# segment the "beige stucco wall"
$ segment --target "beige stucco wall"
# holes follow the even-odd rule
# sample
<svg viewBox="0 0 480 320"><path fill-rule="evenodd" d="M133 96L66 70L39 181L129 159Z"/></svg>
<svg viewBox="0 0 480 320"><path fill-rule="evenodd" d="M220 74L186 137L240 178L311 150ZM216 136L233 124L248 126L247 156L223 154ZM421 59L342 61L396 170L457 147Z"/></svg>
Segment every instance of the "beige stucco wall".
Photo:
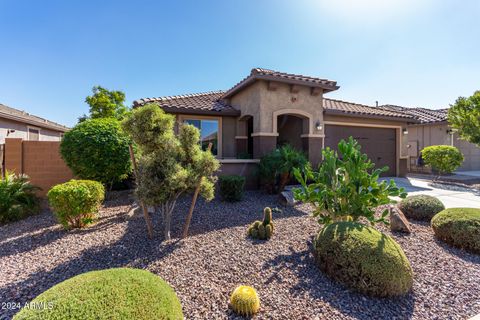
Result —
<svg viewBox="0 0 480 320"><path fill-rule="evenodd" d="M408 151L409 155L414 158L418 157L418 154L424 147L434 145L452 145L458 148L464 156L465 160L459 170L480 170L480 148L473 144L460 139L459 139L458 134L450 135L447 131L449 128L447 124L438 124L432 125L410 126L408 130L408 144L411 146Z"/></svg>
<svg viewBox="0 0 480 320"><path fill-rule="evenodd" d="M0 144L4 144L8 129L9 130L16 130L8 135L9 138L20 138L24 140L28 140L28 127L36 128L40 130L40 134L39 141L57 141L61 140L60 132L47 129L32 125L28 125L24 123L18 122L8 119L0 118Z"/></svg>
<svg viewBox="0 0 480 320"><path fill-rule="evenodd" d="M292 86L284 83L274 83L275 90L269 90L269 83L266 81L256 81L255 83L233 96L230 101L233 106L241 111L241 116L251 115L254 119L254 133L266 133L277 134L276 126L277 116L283 114L294 114L310 120L308 127L311 134L323 134L323 131L317 131L314 125L317 121L323 122L323 110L322 93L315 95L311 95L311 88L304 86L297 86L293 88L295 92L292 91Z"/></svg>

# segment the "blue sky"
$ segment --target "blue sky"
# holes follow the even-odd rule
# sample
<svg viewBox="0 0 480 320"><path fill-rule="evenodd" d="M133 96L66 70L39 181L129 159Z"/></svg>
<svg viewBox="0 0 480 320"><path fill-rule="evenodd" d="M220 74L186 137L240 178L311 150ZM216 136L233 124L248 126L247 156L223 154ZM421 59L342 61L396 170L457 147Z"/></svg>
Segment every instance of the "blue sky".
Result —
<svg viewBox="0 0 480 320"><path fill-rule="evenodd" d="M137 98L227 89L247 75L253 66L338 80L341 89L326 96L366 104L383 103L438 108L447 106L459 96L470 95L480 87L480 1L404 0L302 0L134 1L51 1L0 0L0 102L70 126L74 125L78 117L89 110L84 100L94 85L123 90L129 103Z"/></svg>

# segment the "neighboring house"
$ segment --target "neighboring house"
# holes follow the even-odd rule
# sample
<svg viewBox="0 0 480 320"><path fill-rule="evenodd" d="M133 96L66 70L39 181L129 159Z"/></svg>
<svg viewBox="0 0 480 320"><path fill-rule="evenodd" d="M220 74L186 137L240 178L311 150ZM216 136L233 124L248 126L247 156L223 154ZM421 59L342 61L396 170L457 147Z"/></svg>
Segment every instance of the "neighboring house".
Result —
<svg viewBox="0 0 480 320"><path fill-rule="evenodd" d="M23 140L38 141L59 141L68 128L62 125L30 114L23 111L0 104L0 144L5 144L5 137L14 138L22 138Z"/></svg>
<svg viewBox="0 0 480 320"><path fill-rule="evenodd" d="M384 175L401 176L406 174L408 161L407 140L405 136L409 125L421 122L407 113L326 98L325 95L340 88L335 81L256 68L244 79L227 91L221 91L157 98L146 98L134 101L133 106L138 107L150 102L156 103L165 111L176 115L178 123L191 123L201 130L203 139L213 143L216 147L214 152L222 163L222 174L240 174L250 177L255 171L255 167L261 157L281 144L288 143L305 152L314 166L321 161L321 150L325 147L335 148L340 140L353 136L362 146L362 150L379 166L388 166L389 170ZM205 147L207 141L202 141Z"/></svg>
<svg viewBox="0 0 480 320"><path fill-rule="evenodd" d="M420 120L420 123L410 125L408 128L408 154L410 157L410 162L409 166L413 172L416 168L416 159L418 159L421 150L425 147L433 145L451 145L457 147L464 156L464 161L459 170L480 170L480 148L474 144L465 141L459 138L458 133L451 129L448 124L447 117L448 109L440 109L434 110L422 108L408 108L397 106L385 105L380 107L382 108L406 113Z"/></svg>

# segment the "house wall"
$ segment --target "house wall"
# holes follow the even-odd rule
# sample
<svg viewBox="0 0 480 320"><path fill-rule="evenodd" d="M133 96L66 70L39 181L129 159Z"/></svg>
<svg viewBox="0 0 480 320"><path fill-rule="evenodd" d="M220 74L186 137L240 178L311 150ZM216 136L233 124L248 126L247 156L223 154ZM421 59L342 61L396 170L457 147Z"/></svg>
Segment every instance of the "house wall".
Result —
<svg viewBox="0 0 480 320"><path fill-rule="evenodd" d="M473 144L460 139L457 133L452 135L447 132L449 128L448 124L443 123L441 124L434 124L411 126L408 129L408 143L411 147L408 149L409 156L415 159L419 156L419 152L425 147L433 145L452 145L458 148L464 156L465 160L459 170L480 170L480 148Z"/></svg>
<svg viewBox="0 0 480 320"><path fill-rule="evenodd" d="M28 127L36 128L40 129L40 141L61 141L61 132L39 127L38 126L30 125L24 123L11 120L10 119L0 118L0 144L5 143L5 139L7 136L7 130L15 130L15 132L11 132L8 136L10 138L20 138L24 140L28 140Z"/></svg>
<svg viewBox="0 0 480 320"><path fill-rule="evenodd" d="M57 184L68 181L73 178L73 174L61 157L59 151L60 141L27 141L17 138L7 138L5 142L5 169L20 174L25 174L29 176L31 183L38 186L43 189L38 194L44 197L51 187Z"/></svg>

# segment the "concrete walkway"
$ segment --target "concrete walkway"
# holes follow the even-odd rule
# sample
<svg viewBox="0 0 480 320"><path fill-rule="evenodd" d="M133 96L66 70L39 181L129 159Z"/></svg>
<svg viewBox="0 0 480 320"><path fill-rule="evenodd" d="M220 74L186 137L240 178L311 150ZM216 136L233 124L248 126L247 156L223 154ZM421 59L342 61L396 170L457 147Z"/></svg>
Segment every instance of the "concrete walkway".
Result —
<svg viewBox="0 0 480 320"><path fill-rule="evenodd" d="M381 178L389 180L392 179L396 182L397 186L405 188L409 195L415 195L422 194L434 196L440 200L444 204L446 208L465 207L476 208L480 208L480 191L476 191L468 188L438 184L431 185L430 181L416 179L414 178L399 178L396 177L392 178Z"/></svg>

